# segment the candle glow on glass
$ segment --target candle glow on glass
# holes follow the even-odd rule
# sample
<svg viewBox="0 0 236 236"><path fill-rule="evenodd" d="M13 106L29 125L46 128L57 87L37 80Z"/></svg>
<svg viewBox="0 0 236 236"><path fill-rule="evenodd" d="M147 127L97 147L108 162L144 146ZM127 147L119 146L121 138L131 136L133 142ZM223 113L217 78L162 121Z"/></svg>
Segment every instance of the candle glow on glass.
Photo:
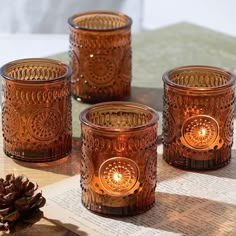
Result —
<svg viewBox="0 0 236 236"><path fill-rule="evenodd" d="M113 174L113 178L115 182L120 182L122 179L122 174L118 173L120 172L116 172Z"/></svg>
<svg viewBox="0 0 236 236"><path fill-rule="evenodd" d="M199 131L198 130L198 134L200 137L204 137L205 136L207 132L205 128L201 127Z"/></svg>

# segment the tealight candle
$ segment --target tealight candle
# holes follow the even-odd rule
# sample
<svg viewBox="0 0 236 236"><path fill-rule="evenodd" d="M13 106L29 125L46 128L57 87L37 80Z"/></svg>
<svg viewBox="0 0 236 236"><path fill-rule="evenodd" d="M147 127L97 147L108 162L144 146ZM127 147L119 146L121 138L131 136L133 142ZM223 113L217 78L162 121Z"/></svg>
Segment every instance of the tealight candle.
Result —
<svg viewBox="0 0 236 236"><path fill-rule="evenodd" d="M225 70L213 67L201 66L187 66L174 69L168 72L163 75L164 87L164 100L163 123L163 142L164 146L163 153L163 157L168 163L180 168L201 170L218 168L227 164L231 157L231 149L233 141L233 113L235 76Z"/></svg>
<svg viewBox="0 0 236 236"><path fill-rule="evenodd" d="M155 201L155 195L157 160L157 130L158 114L152 109L144 105L126 102L108 102L91 106L82 112L80 116L82 133L81 174L82 202L84 206L92 211L103 214L118 215L122 216L138 214L152 207Z"/></svg>

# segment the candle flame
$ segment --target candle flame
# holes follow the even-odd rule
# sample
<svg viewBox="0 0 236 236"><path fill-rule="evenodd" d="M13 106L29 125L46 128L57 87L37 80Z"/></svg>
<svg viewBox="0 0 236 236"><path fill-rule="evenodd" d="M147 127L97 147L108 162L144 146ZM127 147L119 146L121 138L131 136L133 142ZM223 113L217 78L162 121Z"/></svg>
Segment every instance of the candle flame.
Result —
<svg viewBox="0 0 236 236"><path fill-rule="evenodd" d="M116 182L120 182L122 178L122 174L121 174L117 172L113 174L113 178Z"/></svg>
<svg viewBox="0 0 236 236"><path fill-rule="evenodd" d="M201 128L198 132L198 135L202 137L204 137L206 134L206 129L205 128Z"/></svg>

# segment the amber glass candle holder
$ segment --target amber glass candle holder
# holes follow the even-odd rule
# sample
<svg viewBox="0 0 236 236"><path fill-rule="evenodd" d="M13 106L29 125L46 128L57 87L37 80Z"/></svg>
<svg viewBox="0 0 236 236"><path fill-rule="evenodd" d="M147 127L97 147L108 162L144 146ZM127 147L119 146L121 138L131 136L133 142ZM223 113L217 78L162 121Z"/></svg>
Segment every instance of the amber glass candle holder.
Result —
<svg viewBox="0 0 236 236"><path fill-rule="evenodd" d="M231 157L231 149L233 141L233 120L234 98L235 76L228 72L219 68L204 66L187 66L174 69L168 72L163 75L164 87L163 136L164 152L163 157L168 163L180 168L198 170L216 169L227 164Z"/></svg>
<svg viewBox="0 0 236 236"><path fill-rule="evenodd" d="M9 157L23 161L36 162L52 161L63 157L67 155L71 152L72 140L72 134L70 84L70 79L71 71L70 67L58 61L47 59L41 59L23 59L11 62L1 67L0 71L2 78L3 98L2 113L3 145L5 154Z"/></svg>
<svg viewBox="0 0 236 236"><path fill-rule="evenodd" d="M72 77L72 94L74 98L80 101L88 103L95 103L105 101L119 100L130 95L131 89L131 27L132 21L130 17L121 13L106 11L96 11L92 12L87 12L75 15L68 19L70 27L70 64L73 70Z"/></svg>
<svg viewBox="0 0 236 236"><path fill-rule="evenodd" d="M152 109L144 105L126 102L108 102L91 106L82 112L80 116L82 131L81 179L82 195L82 203L88 209L97 213L122 216L137 214L147 210L152 207L155 201L155 195L157 160L157 130L158 114Z"/></svg>

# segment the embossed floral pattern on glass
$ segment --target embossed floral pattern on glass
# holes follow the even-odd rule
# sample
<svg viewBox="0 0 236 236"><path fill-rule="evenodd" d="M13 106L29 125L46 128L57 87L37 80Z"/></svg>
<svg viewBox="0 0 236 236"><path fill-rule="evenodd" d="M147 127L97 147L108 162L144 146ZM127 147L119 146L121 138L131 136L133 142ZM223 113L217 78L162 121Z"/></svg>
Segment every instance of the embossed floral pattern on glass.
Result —
<svg viewBox="0 0 236 236"><path fill-rule="evenodd" d="M231 149L233 141L233 118L234 98L235 76L228 72L219 68L203 66L187 66L174 69L164 74L163 78L164 84L164 100L163 123L163 136L164 152L163 157L168 163L181 168L202 170L209 169L214 169L226 165L229 161L231 157Z"/></svg>
<svg viewBox="0 0 236 236"><path fill-rule="evenodd" d="M55 160L65 156L71 152L72 132L70 86L70 79L71 71L70 67L57 61L48 59L23 59L8 63L1 68L2 83L3 91L2 118L2 123L4 142L4 152L10 157L23 161L38 162Z"/></svg>
<svg viewBox="0 0 236 236"><path fill-rule="evenodd" d="M106 11L98 11L94 12L87 12L75 15L69 18L70 32L70 64L73 70L72 77L72 94L75 99L85 102L92 103L116 100L129 96L131 91L131 38L130 34L132 21L129 17L121 13L118 13Z"/></svg>
<svg viewBox="0 0 236 236"><path fill-rule="evenodd" d="M157 129L158 115L154 110L146 106L140 104L125 102L108 102L91 106L82 112L80 116L82 131L81 175L82 201L85 207L97 213L123 216L137 214L149 209L154 204L155 200L156 173L157 167Z"/></svg>

